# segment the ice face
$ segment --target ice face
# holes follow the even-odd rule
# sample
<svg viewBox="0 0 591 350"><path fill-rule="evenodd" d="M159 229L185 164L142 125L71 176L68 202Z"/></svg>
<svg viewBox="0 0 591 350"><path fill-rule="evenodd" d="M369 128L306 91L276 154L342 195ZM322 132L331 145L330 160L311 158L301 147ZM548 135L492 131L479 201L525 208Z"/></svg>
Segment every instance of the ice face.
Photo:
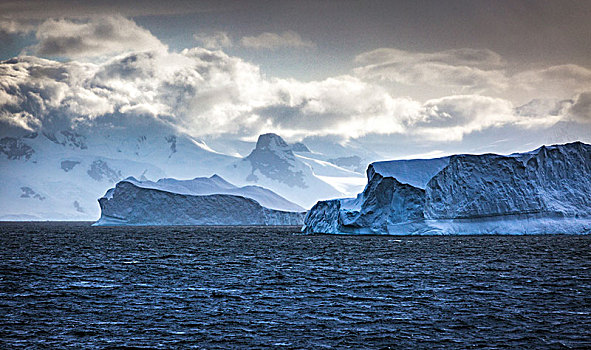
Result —
<svg viewBox="0 0 591 350"><path fill-rule="evenodd" d="M357 198L319 202L307 214L303 231L308 232L341 233L406 234L473 234L484 233L507 234L549 233L591 233L591 145L576 142L568 144L545 147L526 153L501 156L492 154L480 155L459 155L443 158L405 163L387 162L373 163L368 170L368 183L364 191ZM434 174L425 182L430 171ZM413 177L412 168L418 171Z"/></svg>
<svg viewBox="0 0 591 350"><path fill-rule="evenodd" d="M221 194L201 195L182 194L166 191L152 187L139 187L137 181L129 180L122 181L104 197L99 200L101 211L101 217L94 225L302 225L304 212L293 212L274 210L262 206L256 200L236 195Z"/></svg>

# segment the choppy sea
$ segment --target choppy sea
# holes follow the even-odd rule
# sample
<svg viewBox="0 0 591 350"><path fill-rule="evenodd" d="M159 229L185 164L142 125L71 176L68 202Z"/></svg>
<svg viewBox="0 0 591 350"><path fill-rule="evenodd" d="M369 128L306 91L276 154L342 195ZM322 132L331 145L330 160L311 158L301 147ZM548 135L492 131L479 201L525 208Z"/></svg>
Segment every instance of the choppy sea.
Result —
<svg viewBox="0 0 591 350"><path fill-rule="evenodd" d="M301 235L298 227L93 227L88 223L32 223L0 223L0 349L69 348L137 348L146 349L195 348L359 349L418 348L591 348L591 236L355 236Z"/></svg>

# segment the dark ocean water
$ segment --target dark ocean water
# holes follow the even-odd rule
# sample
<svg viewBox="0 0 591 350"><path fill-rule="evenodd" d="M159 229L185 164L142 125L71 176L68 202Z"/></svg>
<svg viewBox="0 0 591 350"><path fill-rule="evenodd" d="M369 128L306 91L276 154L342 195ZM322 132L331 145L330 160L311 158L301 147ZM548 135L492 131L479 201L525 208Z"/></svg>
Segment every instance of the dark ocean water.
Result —
<svg viewBox="0 0 591 350"><path fill-rule="evenodd" d="M306 236L298 234L298 228L200 227L90 227L88 223L1 223L0 231L0 348L226 348L469 348L591 348L591 236L451 236L435 237L333 236Z"/></svg>

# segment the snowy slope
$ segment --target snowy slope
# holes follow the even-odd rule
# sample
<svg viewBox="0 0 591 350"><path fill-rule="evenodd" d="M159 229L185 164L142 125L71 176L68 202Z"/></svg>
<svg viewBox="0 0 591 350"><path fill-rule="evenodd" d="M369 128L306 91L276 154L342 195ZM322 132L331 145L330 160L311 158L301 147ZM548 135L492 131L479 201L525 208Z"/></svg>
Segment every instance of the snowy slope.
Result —
<svg viewBox="0 0 591 350"><path fill-rule="evenodd" d="M287 199L289 203L278 204L272 194L264 204L272 208L293 205L309 208L318 200L351 195L360 191L365 183L363 176L321 160L314 159L314 154L303 144L288 145L277 135L263 135L247 157L234 156L239 147L251 147L249 143L233 142L211 142L217 145L230 144L236 147L227 147L234 155L220 153L201 140L195 139L151 118L128 120L122 116L119 120L111 118L104 122L97 120L93 126L76 129L47 126L35 133L16 128L0 128L0 220L95 220L101 214L96 199L121 180L131 176L144 181L165 178L190 179L218 174L239 186L256 186L241 189L261 198L268 194L259 187L264 187Z"/></svg>
<svg viewBox="0 0 591 350"><path fill-rule="evenodd" d="M130 127L98 127L84 132L69 130L46 131L30 133L4 132L0 136L0 165L2 169L0 188L0 219L83 220L94 220L101 214L96 199L121 179L131 176L141 179L156 179L165 177L192 178L196 176L209 176L237 159L211 151L202 143L177 133L162 125L147 124Z"/></svg>
<svg viewBox="0 0 591 350"><path fill-rule="evenodd" d="M218 176L210 178L195 179L188 181L175 181L168 179L160 183L156 182L138 181L132 178L121 181L113 188L108 190L104 197L100 198L101 217L94 225L300 225L303 221L304 212L274 210L264 206L257 200L237 194L209 194L210 191L220 187L224 191L232 190L236 193L241 193L240 189L226 182ZM262 193L262 200L284 205L288 202L269 191L251 192L258 196ZM195 194L204 192L208 194Z"/></svg>
<svg viewBox="0 0 591 350"><path fill-rule="evenodd" d="M279 136L275 134L265 134L260 136L254 149L247 157L235 162L220 173L233 183L240 185L247 184L256 184L271 190L291 201L306 208L311 207L317 200L348 195L363 187L360 175L329 163L307 157L308 151L297 155L292 151L292 146L288 144Z"/></svg>
<svg viewBox="0 0 591 350"><path fill-rule="evenodd" d="M431 178L449 164L449 157L441 157L443 158L402 160L373 162L368 169L368 172L373 171L380 174L385 177L393 177L402 183L405 183L420 188L424 189Z"/></svg>
<svg viewBox="0 0 591 350"><path fill-rule="evenodd" d="M340 199L318 202L306 215L304 232L367 234L478 234L482 233L511 234L591 233L591 145L576 142L570 144L542 147L531 152L501 156L492 154L478 155L459 155L448 157L411 163L419 169L414 177L407 163L397 161L371 165L368 171L368 183L364 191L353 199ZM437 171L425 185L425 175L440 167L444 160L449 163Z"/></svg>

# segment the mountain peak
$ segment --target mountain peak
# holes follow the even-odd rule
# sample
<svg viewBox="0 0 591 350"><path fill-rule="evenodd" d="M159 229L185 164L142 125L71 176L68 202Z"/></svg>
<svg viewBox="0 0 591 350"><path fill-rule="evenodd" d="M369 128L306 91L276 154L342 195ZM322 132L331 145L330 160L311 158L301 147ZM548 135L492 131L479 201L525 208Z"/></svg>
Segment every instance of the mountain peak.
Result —
<svg viewBox="0 0 591 350"><path fill-rule="evenodd" d="M252 167L252 173L247 178L248 181L258 181L258 177L254 173L258 170L261 174L266 176L271 179L288 184L290 186L307 187L303 178L303 173L300 171L294 171L296 164L296 158L290 145L285 142L278 134L268 133L259 136L255 149L244 159L251 163Z"/></svg>
<svg viewBox="0 0 591 350"><path fill-rule="evenodd" d="M291 145L291 147L292 151L297 152L303 152L308 153L312 152L310 150L304 143L300 142L297 142Z"/></svg>
<svg viewBox="0 0 591 350"><path fill-rule="evenodd" d="M291 152L291 148L279 135L272 133L266 133L268 134L263 134L259 136L255 149L258 150L264 150L286 152L286 151Z"/></svg>

